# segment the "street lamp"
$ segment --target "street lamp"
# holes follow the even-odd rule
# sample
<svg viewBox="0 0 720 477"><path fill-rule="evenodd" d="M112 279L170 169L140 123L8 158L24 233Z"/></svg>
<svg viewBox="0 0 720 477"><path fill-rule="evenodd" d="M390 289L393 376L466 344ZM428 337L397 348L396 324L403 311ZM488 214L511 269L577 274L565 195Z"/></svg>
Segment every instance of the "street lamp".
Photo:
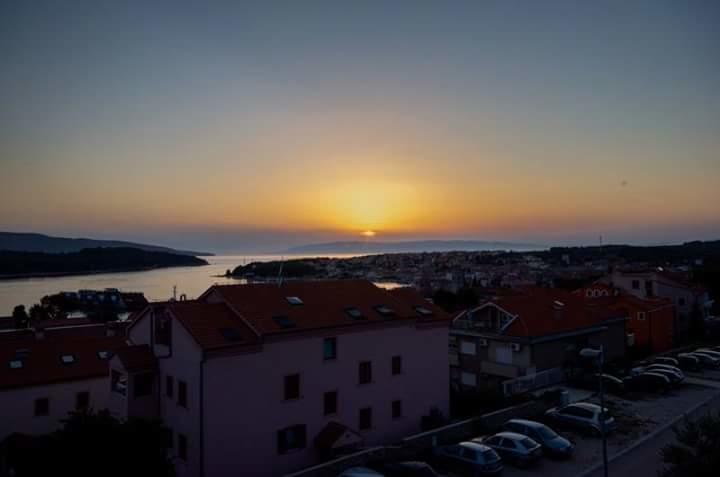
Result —
<svg viewBox="0 0 720 477"><path fill-rule="evenodd" d="M604 352L603 345L600 345L600 349L586 348L581 349L579 353L581 357L596 360L598 364L598 381L600 404L601 409L600 413L602 441L603 447L603 457L604 477L608 477L607 443L606 432L606 423L604 399L603 376Z"/></svg>

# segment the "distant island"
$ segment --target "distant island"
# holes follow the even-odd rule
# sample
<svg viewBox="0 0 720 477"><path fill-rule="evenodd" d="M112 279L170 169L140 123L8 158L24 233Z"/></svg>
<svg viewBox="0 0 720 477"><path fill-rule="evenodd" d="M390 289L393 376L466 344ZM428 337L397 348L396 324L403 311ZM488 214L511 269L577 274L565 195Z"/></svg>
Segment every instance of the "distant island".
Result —
<svg viewBox="0 0 720 477"><path fill-rule="evenodd" d="M166 247L114 240L101 240L85 238L77 238L57 237L34 233L0 232L0 250L22 252L63 253L79 252L84 249L95 248L132 248L152 252L162 252L180 255L199 256L211 256L213 253L178 250Z"/></svg>
<svg viewBox="0 0 720 477"><path fill-rule="evenodd" d="M135 248L112 248L90 248L68 253L56 253L0 251L0 279L35 277L114 272L139 271L170 267L193 266L200 266L209 264L204 260L193 256L143 250Z"/></svg>
<svg viewBox="0 0 720 477"><path fill-rule="evenodd" d="M534 244L493 241L461 240L424 240L418 241L379 242L375 241L342 241L304 245L290 248L280 253L290 255L344 254L404 253L437 252L464 251L525 251L547 249L545 246Z"/></svg>

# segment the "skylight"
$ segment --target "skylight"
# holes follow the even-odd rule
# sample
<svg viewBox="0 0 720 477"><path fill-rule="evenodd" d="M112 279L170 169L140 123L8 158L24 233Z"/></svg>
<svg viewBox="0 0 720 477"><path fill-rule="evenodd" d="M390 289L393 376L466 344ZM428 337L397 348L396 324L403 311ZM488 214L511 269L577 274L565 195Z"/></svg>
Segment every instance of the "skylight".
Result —
<svg viewBox="0 0 720 477"><path fill-rule="evenodd" d="M554 305L557 307L563 307L566 305L563 302L559 301L555 300L557 301L554 301Z"/></svg>
<svg viewBox="0 0 720 477"><path fill-rule="evenodd" d="M16 360L10 360L9 365L10 368L13 369L19 369L23 368L23 361L18 359L14 359Z"/></svg>
<svg viewBox="0 0 720 477"><path fill-rule="evenodd" d="M393 309L385 305L379 305L375 307L375 309L380 315L388 317L394 315L395 313Z"/></svg>
<svg viewBox="0 0 720 477"><path fill-rule="evenodd" d="M303 305L303 302L299 297L295 296L290 296L286 297L286 299L288 302L290 304L294 306Z"/></svg>
<svg viewBox="0 0 720 477"><path fill-rule="evenodd" d="M275 315L277 316L273 316L273 319L277 325L284 329L293 328L296 326L294 322L284 315Z"/></svg>
<svg viewBox="0 0 720 477"><path fill-rule="evenodd" d="M429 309L422 306L417 306L416 305L415 310L418 314L425 316L432 316L433 312Z"/></svg>
<svg viewBox="0 0 720 477"><path fill-rule="evenodd" d="M61 360L63 364L71 364L75 362L76 358L74 354L65 354L61 355Z"/></svg>
<svg viewBox="0 0 720 477"><path fill-rule="evenodd" d="M235 328L220 328L219 331L226 341L235 342L242 341L242 336L239 330Z"/></svg>
<svg viewBox="0 0 720 477"><path fill-rule="evenodd" d="M98 351L97 354L98 358L102 360L106 360L110 358L111 357L111 353L108 351L103 351L105 350L101 351Z"/></svg>
<svg viewBox="0 0 720 477"><path fill-rule="evenodd" d="M351 318L355 320L361 320L366 319L365 315L362 312L362 311L355 307L348 307L343 311Z"/></svg>

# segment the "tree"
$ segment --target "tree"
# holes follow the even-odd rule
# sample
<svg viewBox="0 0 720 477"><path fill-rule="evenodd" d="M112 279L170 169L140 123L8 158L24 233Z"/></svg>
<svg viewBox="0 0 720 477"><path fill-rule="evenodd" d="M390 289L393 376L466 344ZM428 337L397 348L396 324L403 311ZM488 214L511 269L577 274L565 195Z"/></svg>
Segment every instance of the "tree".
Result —
<svg viewBox="0 0 720 477"><path fill-rule="evenodd" d="M661 451L662 460L668 466L660 473L660 477L707 477L716 476L720 467L720 413L710 413L696 420L687 420L679 427L675 429L677 442L664 447Z"/></svg>
<svg viewBox="0 0 720 477"><path fill-rule="evenodd" d="M19 329L21 328L25 328L28 326L29 318L24 305L16 305L13 310L12 315L15 327Z"/></svg>
<svg viewBox="0 0 720 477"><path fill-rule="evenodd" d="M157 420L131 419L121 422L105 410L96 413L88 412L73 413L65 422L61 429L49 435L30 438L26 436L24 444L11 451L8 460L17 477L43 475L65 475L77 477L93 476L114 477L125 477L133 475L148 475L166 477L174 475L173 465L167 457L169 431ZM34 439L29 444L26 439Z"/></svg>

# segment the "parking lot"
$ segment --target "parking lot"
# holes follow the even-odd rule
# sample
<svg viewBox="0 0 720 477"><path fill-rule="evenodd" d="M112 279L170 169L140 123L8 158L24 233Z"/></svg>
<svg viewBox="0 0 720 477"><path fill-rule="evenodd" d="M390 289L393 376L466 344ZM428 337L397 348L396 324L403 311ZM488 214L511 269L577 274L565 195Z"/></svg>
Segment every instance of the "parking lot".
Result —
<svg viewBox="0 0 720 477"><path fill-rule="evenodd" d="M629 446L644 436L661 427L697 404L714 396L720 395L720 389L687 384L664 395L646 395L634 400L622 399L611 395L606 400L606 405L617 421L617 430L608 437L608 455L610 456ZM576 445L575 454L572 459L561 461L544 458L536 465L527 469L520 469L507 465L503 475L508 476L526 476L542 474L558 477L569 477L578 475L602 459L602 442L600 438L587 437L574 432L561 430L562 434L571 439ZM594 397L591 402L599 402Z"/></svg>

